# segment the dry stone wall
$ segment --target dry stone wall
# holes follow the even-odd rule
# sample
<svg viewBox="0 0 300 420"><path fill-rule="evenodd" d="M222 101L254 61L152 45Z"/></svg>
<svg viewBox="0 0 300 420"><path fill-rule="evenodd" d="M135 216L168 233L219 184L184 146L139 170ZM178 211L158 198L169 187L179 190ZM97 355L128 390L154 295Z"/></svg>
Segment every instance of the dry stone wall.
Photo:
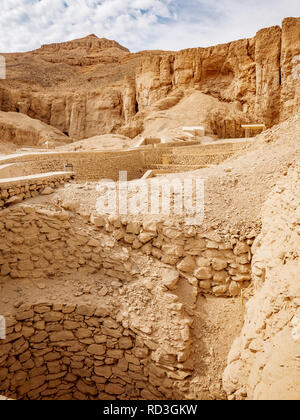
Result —
<svg viewBox="0 0 300 420"><path fill-rule="evenodd" d="M171 288L175 288L180 276L186 278L195 285L203 292L210 293L220 296L235 296L240 295L242 289L248 287L251 280L251 246L255 236L250 234L248 239L241 241L235 238L228 242L224 242L214 231L206 233L198 233L196 229L182 230L182 226L177 228L166 226L162 223L155 222L145 223L106 219L99 216L91 215L93 230L89 232L85 232L71 220L70 215L66 212L35 209L29 206L23 206L11 210L7 209L0 213L0 277L6 277L19 278L32 276L37 277L53 275L58 273L67 274L82 267L88 267L92 270L103 268L108 275L113 267L106 268L102 267L103 259L100 254L104 252L105 245L101 244L101 235L109 234L114 244L125 246L129 253L140 250L144 255L149 256L172 268L176 268L175 272L165 279L167 285ZM120 277L125 268L121 268ZM125 269L125 278L128 273Z"/></svg>
<svg viewBox="0 0 300 420"><path fill-rule="evenodd" d="M211 293L218 296L239 296L242 290L249 286L251 279L251 248L255 234L250 234L242 240L233 237L230 241L224 241L216 232L198 233L197 229L171 226L167 226L162 222L149 221L137 222L91 215L91 222L99 229L108 233L121 244L136 250L140 250L145 254L170 266L176 267L178 275L173 281L172 287L176 288L176 284L180 277L186 278L203 293Z"/></svg>
<svg viewBox="0 0 300 420"><path fill-rule="evenodd" d="M70 222L71 216L65 211L52 211L42 208L34 208L30 206L22 206L4 210L0 213L1 257L1 277L23 278L28 277L46 277L50 275L67 274L83 266L88 266L92 269L99 269L101 265L101 259L99 255L101 249L99 240L94 239L79 228L73 227Z"/></svg>
<svg viewBox="0 0 300 420"><path fill-rule="evenodd" d="M10 164L0 165L0 179L3 180L1 179L13 178L28 175L25 172L22 164L8 163Z"/></svg>
<svg viewBox="0 0 300 420"><path fill-rule="evenodd" d="M19 179L7 180L0 180L0 208L6 207L10 205L17 204L27 199L41 195L47 195L52 193L54 189L64 185L67 182L74 176L70 173L57 173L55 174L46 174L43 176L30 176L20 177Z"/></svg>
<svg viewBox="0 0 300 420"><path fill-rule="evenodd" d="M161 264L154 268L146 255L137 255L124 247L119 247L115 240L86 224L82 224L70 212L35 208L28 206L18 206L1 212L0 268L1 282L4 283L11 280L36 279L49 283L53 277L65 276L79 272L84 276L91 274L100 274L99 282L104 277L120 284L119 295L115 303L119 311L117 315L124 328L132 330L151 350L151 361L159 367L164 369L168 378L173 380L172 384L167 381L172 389L177 389L176 383L183 381L192 374L193 364L188 360L191 352L190 319L186 316L182 305L171 291L178 276L177 272L174 268ZM154 390L150 385L140 398L173 398L167 387L163 393ZM159 389L162 385L162 381L154 377L152 383L149 376L149 384L156 383ZM166 377L158 368L158 378ZM139 268L149 266L146 271ZM22 307L27 312L33 310ZM109 310L113 313L114 304ZM180 398L180 393L175 397ZM136 372L140 373L137 367Z"/></svg>
<svg viewBox="0 0 300 420"><path fill-rule="evenodd" d="M235 153L248 147L252 143L250 142L222 143L207 144L205 145L189 144L184 142L181 147L176 147L148 149L144 151L145 159L145 167L150 169L154 165L162 164L163 157L168 155L169 162L170 164L179 165L192 165L203 166L212 164L216 165L231 157Z"/></svg>
<svg viewBox="0 0 300 420"><path fill-rule="evenodd" d="M202 166L213 165L217 165L223 162L233 156L233 153L221 153L202 155L191 151L185 154L173 154L171 158L171 163L175 165L195 165Z"/></svg>
<svg viewBox="0 0 300 420"><path fill-rule="evenodd" d="M251 277L250 267L252 238L241 241L233 237L231 242L226 242L217 236L216 232L200 233L193 229L165 225L161 222L146 221L142 223L92 215L89 223L78 215L60 209L19 205L0 212L0 279L2 283L25 279L41 279L50 284L53 278L59 276L64 277L79 272L83 275L99 273L106 278L121 283L115 307L112 303L105 308L96 305L54 304L46 301L32 302L15 309L8 321L7 340L0 342L0 393L16 399L104 399L108 398L145 399L183 399L185 385L193 373L194 366L192 320L187 314L177 292L183 282L192 287L195 300L199 293L220 296L237 296L249 284Z"/></svg>
<svg viewBox="0 0 300 420"><path fill-rule="evenodd" d="M172 376L176 374L175 370L168 372L157 365L151 358L152 351L136 333L116 319L112 309L82 305L50 304L43 303L35 305L22 305L14 316L7 320L7 339L0 341L0 392L14 399L96 400L129 399L155 399L176 398Z"/></svg>
<svg viewBox="0 0 300 420"><path fill-rule="evenodd" d="M204 166L210 164L217 164L232 156L235 152L248 147L249 142L237 143L231 143L197 146L197 142L183 142L181 143L168 143L154 148L142 147L135 150L130 150L122 152L92 152L54 153L31 154L17 155L1 159L0 176L5 179L13 173L20 177L28 177L34 175L66 170L66 165L72 165L74 172L74 176L79 181L98 181L102 179L112 179L118 182L120 171L127 171L127 178L130 180L141 178L147 170L161 164L164 156L168 156L170 164L179 165L191 165Z"/></svg>

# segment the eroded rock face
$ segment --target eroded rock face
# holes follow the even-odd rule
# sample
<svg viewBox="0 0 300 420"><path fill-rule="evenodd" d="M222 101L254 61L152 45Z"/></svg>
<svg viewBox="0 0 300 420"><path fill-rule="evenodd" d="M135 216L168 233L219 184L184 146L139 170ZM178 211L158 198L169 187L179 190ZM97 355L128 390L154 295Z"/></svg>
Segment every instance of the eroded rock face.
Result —
<svg viewBox="0 0 300 420"><path fill-rule="evenodd" d="M249 101L251 97L251 90L255 93L255 83L254 58L250 55L254 53L254 40L244 40L227 44L219 45L215 47L184 50L172 55L157 57L150 57L143 62L137 72L137 85L138 99L141 109L145 108L166 95L175 87L179 88L194 87L199 89L204 93L208 93L220 99L234 101L236 97ZM231 91L233 79L236 81L234 92ZM249 79L248 77L251 72L253 77Z"/></svg>
<svg viewBox="0 0 300 420"><path fill-rule="evenodd" d="M19 111L53 126L77 140L107 133L119 133L134 137L143 131L143 123L152 109L171 109L181 98L182 93L189 95L186 89L195 89L219 100L222 104L233 105L231 110L224 109L220 114L213 115L212 121L205 121L207 128L219 136L232 137L244 135L240 129L241 123L254 122L264 123L269 127L299 111L299 79L296 75L297 58L300 54L300 18L288 18L283 21L282 30L279 26L263 29L253 38L207 48L188 49L177 53L154 51L133 54L115 42L91 36L66 43L48 45L30 53L6 55L8 79L0 82L0 110L5 111Z"/></svg>
<svg viewBox="0 0 300 420"><path fill-rule="evenodd" d="M122 112L122 96L119 90L111 88L85 92L74 93L62 92L53 93L42 92L34 93L14 90L12 91L2 91L2 103L8 103L3 108L4 111L11 111L24 113L33 119L39 120L61 131L61 136L65 133L70 137L76 139L81 139L91 137L103 133L113 132L119 126L123 123ZM1 88L0 90L0 100L1 98Z"/></svg>
<svg viewBox="0 0 300 420"><path fill-rule="evenodd" d="M299 371L300 311L299 262L299 166L290 170L289 175L274 190L264 207L262 233L256 240L253 247L252 274L256 289L254 297L248 302L245 323L240 337L235 341L228 358L228 364L223 377L224 388L231 399L270 400L299 399L300 376Z"/></svg>
<svg viewBox="0 0 300 420"><path fill-rule="evenodd" d="M264 123L269 127L297 112L299 104L299 79L295 79L295 72L293 62L300 51L299 18L284 19L282 30L279 26L263 29L252 39L238 41L209 48L201 48L181 51L177 53L158 57L150 57L143 61L137 73L137 95L140 109L146 109L154 103L168 95L175 89L195 88L224 102L240 104L236 110L236 120L240 124L238 110L243 111L245 120L249 115L252 121ZM230 127L226 130L229 135L233 137L235 130ZM223 115L223 119L229 115Z"/></svg>
<svg viewBox="0 0 300 420"><path fill-rule="evenodd" d="M68 137L58 130L38 120L35 120L23 114L10 112L8 113L0 112L0 136L2 141L11 142L19 146L26 145L43 146L47 141L49 146L59 145L63 145L71 141Z"/></svg>
<svg viewBox="0 0 300 420"><path fill-rule="evenodd" d="M41 49L33 53L40 55L46 61L53 63L59 63L64 62L72 66L87 66L102 63L112 63L117 62L119 57L122 57L130 51L115 41L102 38L98 38L96 35L92 34L83 38L63 43L56 43L42 46Z"/></svg>
<svg viewBox="0 0 300 420"><path fill-rule="evenodd" d="M300 71L299 67L300 61L300 18L288 18L283 21L282 28L282 37L281 60L281 76L282 80L281 99L281 118L284 119L291 115L299 113L300 109Z"/></svg>
<svg viewBox="0 0 300 420"><path fill-rule="evenodd" d="M123 83L121 90L117 83L123 80L124 75L128 75L130 71L125 71L120 75L121 60L129 54L128 50L114 41L97 38L94 34L84 38L59 44L46 45L35 51L22 54L5 55L7 66L7 80L1 81L0 92L0 109L4 111L20 112L39 120L58 129L72 138L81 139L104 133L113 132L124 123L123 100ZM124 83L124 92L126 97L131 95L126 93L126 83ZM113 85L116 80L117 84Z"/></svg>
<svg viewBox="0 0 300 420"><path fill-rule="evenodd" d="M276 26L271 28L263 29L257 33L255 40L255 52L256 76L255 114L260 121L265 122L269 127L279 121L280 105L280 59L281 37L281 28Z"/></svg>

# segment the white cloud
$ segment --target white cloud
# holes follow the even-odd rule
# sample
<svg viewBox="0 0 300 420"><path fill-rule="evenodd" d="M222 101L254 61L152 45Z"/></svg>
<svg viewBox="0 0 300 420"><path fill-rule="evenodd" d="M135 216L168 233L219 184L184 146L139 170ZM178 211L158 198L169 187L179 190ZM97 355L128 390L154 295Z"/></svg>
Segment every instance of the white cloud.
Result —
<svg viewBox="0 0 300 420"><path fill-rule="evenodd" d="M300 7L299 0L191 0L31 0L6 0L1 3L0 28L0 52L26 51L37 48L43 43L61 42L85 36L93 32L100 37L105 37L116 40L133 51L144 49L162 49L175 50L192 47L213 45L241 38L254 36L257 30L268 26L279 25L284 17L300 15Z"/></svg>

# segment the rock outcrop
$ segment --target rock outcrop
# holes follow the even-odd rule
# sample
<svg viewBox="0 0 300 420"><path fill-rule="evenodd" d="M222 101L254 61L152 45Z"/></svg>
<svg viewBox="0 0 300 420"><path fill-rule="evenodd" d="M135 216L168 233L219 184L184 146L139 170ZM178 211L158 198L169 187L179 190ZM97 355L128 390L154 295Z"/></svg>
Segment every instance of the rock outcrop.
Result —
<svg viewBox="0 0 300 420"><path fill-rule="evenodd" d="M0 112L0 137L2 141L11 142L18 146L28 145L29 146L45 146L46 141L50 147L62 145L71 142L71 139L69 138L57 129L38 120L35 120L23 114L19 113L7 112L9 113Z"/></svg>
<svg viewBox="0 0 300 420"><path fill-rule="evenodd" d="M117 133L134 137L143 132L145 119L153 109L169 109L180 100L180 92L189 95L188 90L193 89L216 99L222 104L230 105L232 109L229 118L227 110L212 116L212 122L204 121L207 130L219 136L232 137L241 137L240 122L255 122L264 123L269 127L299 111L299 75L296 70L300 51L300 18L286 18L281 27L277 26L260 30L255 37L207 48L188 49L178 52L149 51L133 54L116 42L98 38L94 35L75 41L44 46L39 50L22 54L7 54L7 80L0 81L0 110L5 111L18 111L49 124L77 140L107 133ZM221 129L216 127L227 117L228 121Z"/></svg>
<svg viewBox="0 0 300 420"><path fill-rule="evenodd" d="M154 103L170 94L175 89L181 89L194 88L214 97L225 103L235 104L237 109L243 112L245 120L249 117L254 122L264 123L269 127L295 114L299 108L299 78L295 77L295 60L300 51L300 18L288 18L283 21L282 29L278 26L260 30L254 38L208 48L200 48L181 51L177 53L158 57L150 57L144 60L137 72L137 97L140 109L146 109Z"/></svg>
<svg viewBox="0 0 300 420"><path fill-rule="evenodd" d="M285 119L294 114L299 114L300 110L300 66L299 68L300 60L300 18L291 18L283 20L282 33L281 64L281 77L282 81L281 96L281 119Z"/></svg>
<svg viewBox="0 0 300 420"><path fill-rule="evenodd" d="M33 53L40 56L42 59L51 63L65 63L72 66L87 66L97 64L109 64L118 62L120 58L129 53L129 50L115 41L103 38L99 39L96 35L92 34L83 38L68 42L43 45L40 50L34 51Z"/></svg>

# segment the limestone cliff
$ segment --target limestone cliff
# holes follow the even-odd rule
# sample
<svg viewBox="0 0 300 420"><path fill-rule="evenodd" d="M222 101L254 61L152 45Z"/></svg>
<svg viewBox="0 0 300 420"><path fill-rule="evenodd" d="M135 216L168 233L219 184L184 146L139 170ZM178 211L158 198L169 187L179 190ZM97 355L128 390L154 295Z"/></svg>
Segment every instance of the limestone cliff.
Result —
<svg viewBox="0 0 300 420"><path fill-rule="evenodd" d="M299 111L299 77L295 77L295 60L300 51L300 18L288 18L283 21L282 29L278 26L260 30L253 39L238 41L205 49L201 48L181 51L177 53L158 57L150 57L143 61L137 72L137 97L140 109L145 109L177 88L184 89L193 87L202 92L218 98L221 102L236 104L238 109L244 113L246 121L249 116L252 121L264 123L269 127L281 120L285 119Z"/></svg>
<svg viewBox="0 0 300 420"><path fill-rule="evenodd" d="M177 52L149 51L133 54L116 42L98 38L94 35L66 43L47 45L35 51L21 54L5 54L7 65L7 80L0 80L0 110L20 112L51 125L75 139L81 139L106 133L119 133L133 137L142 132L144 122L158 102L164 99L163 109L173 108L174 97L187 96L193 89L216 99L221 106L204 121L207 130L224 137L239 137L243 135L240 126L243 122L263 122L269 127L299 111L299 91L300 79L297 72L297 58L300 54L300 18L286 18L282 25L260 30L254 38L242 40L207 48L190 49Z"/></svg>
<svg viewBox="0 0 300 420"><path fill-rule="evenodd" d="M300 71L299 67L300 61L300 18L292 18L283 20L282 33L281 64L281 79L282 83L281 90L281 119L285 119L292 115L300 112Z"/></svg>

